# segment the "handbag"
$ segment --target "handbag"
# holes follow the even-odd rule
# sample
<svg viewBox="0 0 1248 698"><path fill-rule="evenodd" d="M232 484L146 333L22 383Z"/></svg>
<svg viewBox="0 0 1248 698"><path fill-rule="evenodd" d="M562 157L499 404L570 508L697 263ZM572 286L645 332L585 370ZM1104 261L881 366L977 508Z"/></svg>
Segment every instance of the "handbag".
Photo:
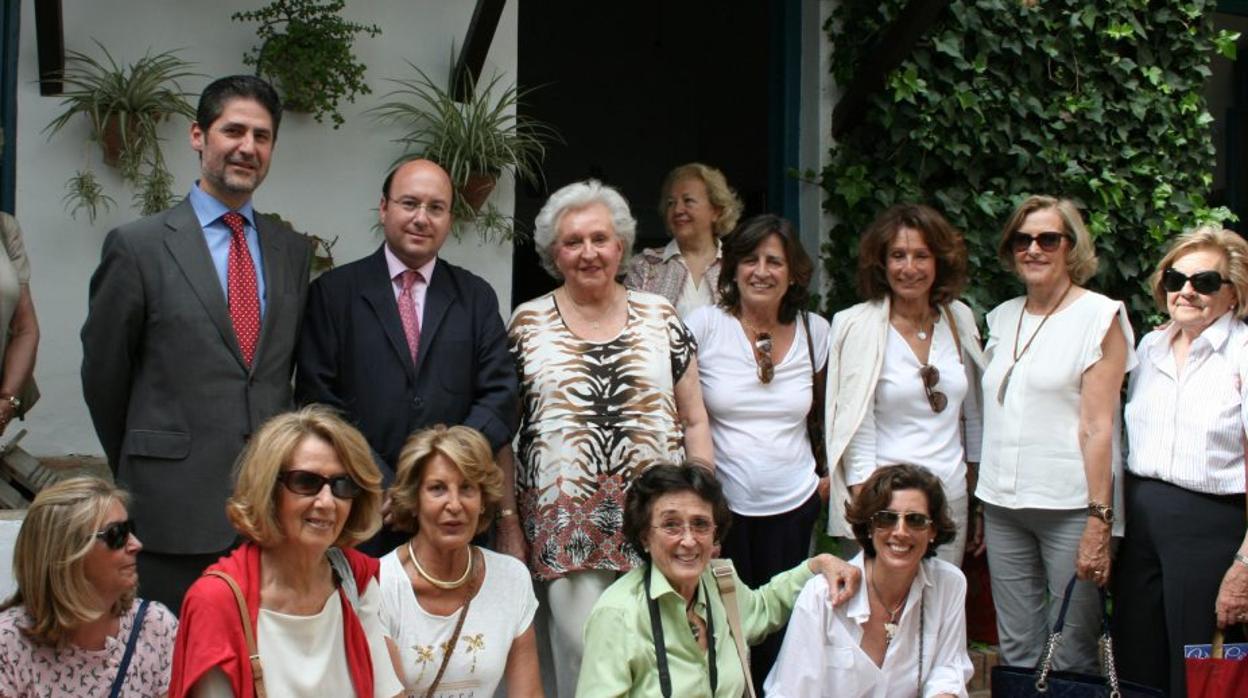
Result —
<svg viewBox="0 0 1248 698"><path fill-rule="evenodd" d="M815 472L821 478L828 475L827 446L824 436L824 423L826 380L825 374L817 369L809 319L809 311L803 311L801 315L806 337L811 365L813 394L811 408L806 418L807 432L815 462Z"/></svg>
<svg viewBox="0 0 1248 698"><path fill-rule="evenodd" d="M1102 617L1102 633L1100 639L1100 658L1103 675L1099 676L1079 673L1052 670L1053 656L1060 641L1066 615L1077 577L1072 577L1067 587L1057 620L1047 642L1039 663L1035 668L1004 666L993 667L991 674L991 693L994 698L1099 698L1103 697L1144 698L1164 698L1164 692L1154 688L1118 680L1106 607L1106 595L1104 589L1099 589Z"/></svg>
<svg viewBox="0 0 1248 698"><path fill-rule="evenodd" d="M150 602L144 598L140 603L135 615L132 627L128 637L123 656L119 664L117 673L111 685L109 694L110 698L119 698L134 652L143 622Z"/></svg>
<svg viewBox="0 0 1248 698"><path fill-rule="evenodd" d="M1185 669L1187 692L1188 698L1222 698L1228 696L1239 696L1248 694L1248 658L1233 659L1225 657L1223 632L1219 628L1214 635L1209 657L1186 656L1185 661Z"/></svg>

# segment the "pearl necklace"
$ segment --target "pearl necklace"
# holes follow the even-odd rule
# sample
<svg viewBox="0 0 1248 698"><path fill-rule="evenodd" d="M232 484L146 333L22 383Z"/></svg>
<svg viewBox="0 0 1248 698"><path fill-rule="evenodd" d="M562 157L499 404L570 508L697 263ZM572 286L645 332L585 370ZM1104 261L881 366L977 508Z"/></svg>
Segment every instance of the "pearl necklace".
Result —
<svg viewBox="0 0 1248 698"><path fill-rule="evenodd" d="M407 546L409 557L417 573L431 584L440 589L449 590L457 589L465 584L471 576L473 568L473 556L471 546L468 549L468 561L463 575L458 579L450 582L438 579L429 574L420 564L415 554L411 539L409 539Z"/></svg>

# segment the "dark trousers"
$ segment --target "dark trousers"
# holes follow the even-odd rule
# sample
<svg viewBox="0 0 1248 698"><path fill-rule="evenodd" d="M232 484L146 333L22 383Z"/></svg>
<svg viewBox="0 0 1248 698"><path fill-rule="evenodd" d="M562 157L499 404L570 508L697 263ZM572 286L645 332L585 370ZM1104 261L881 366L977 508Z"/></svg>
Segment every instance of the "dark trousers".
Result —
<svg viewBox="0 0 1248 698"><path fill-rule="evenodd" d="M731 559L742 582L753 590L765 584L776 574L789 570L809 557L812 532L821 507L817 492L796 509L776 515L757 517L745 516L733 513L731 527L722 544L722 555ZM751 649L751 671L755 686L761 695L764 681L778 655L784 634L783 627Z"/></svg>
<svg viewBox="0 0 1248 698"><path fill-rule="evenodd" d="M232 547L221 551L203 554L174 554L150 552L144 549L138 554L137 563L139 578L139 596L146 599L158 601L166 606L176 615L180 614L180 606L186 591L193 582L201 576L203 570L223 556L229 553Z"/></svg>
<svg viewBox="0 0 1248 698"><path fill-rule="evenodd" d="M1215 604L1220 583L1245 535L1245 496L1220 496L1197 493L1165 482L1127 475L1125 482L1125 534L1113 572L1114 611L1113 635L1118 674L1124 679L1166 690L1171 697L1186 696L1183 645L1209 643L1216 626Z"/></svg>

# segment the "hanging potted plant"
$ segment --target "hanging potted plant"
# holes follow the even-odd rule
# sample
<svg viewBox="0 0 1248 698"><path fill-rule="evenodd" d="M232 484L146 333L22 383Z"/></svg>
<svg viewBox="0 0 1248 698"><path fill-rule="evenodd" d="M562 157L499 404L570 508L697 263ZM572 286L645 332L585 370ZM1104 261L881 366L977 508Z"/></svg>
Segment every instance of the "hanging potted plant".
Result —
<svg viewBox="0 0 1248 698"><path fill-rule="evenodd" d="M369 111L381 121L399 125L407 131L394 142L404 145L404 153L396 162L414 155L430 159L440 164L450 175L457 194L453 207L456 223L475 223L487 237L497 233L506 238L514 234L514 221L490 206L483 208L499 176L505 171L511 171L516 179L538 187L543 179L541 165L548 147L563 140L552 126L519 114L519 103L530 92L504 82L499 74L480 85L464 74L466 102L459 102L452 96L453 77L448 79L445 87L431 79L423 70L408 62L415 75L409 78L388 80L397 87L385 95L386 102Z"/></svg>
<svg viewBox="0 0 1248 698"><path fill-rule="evenodd" d="M102 61L72 49L66 52L66 66L59 76L65 87L62 103L64 110L44 128L50 138L78 115L84 115L90 122L90 138L101 146L103 162L118 169L123 181L136 188L135 202L145 215L169 208L173 199L171 188L173 178L166 168L157 131L162 122L175 114L194 119L194 109L187 98L194 96L182 88L178 79L197 75L190 71L191 64L170 51L153 54L150 50L139 60L127 66L120 66L105 47L96 41L104 57ZM72 213L85 208L92 222L99 207L109 208L113 200L105 194L89 164L67 182L69 192L65 200Z"/></svg>
<svg viewBox="0 0 1248 698"><path fill-rule="evenodd" d="M261 22L257 32L262 44L244 56L244 63L256 68L256 75L265 77L275 84L282 94L284 106L289 110L310 113L319 122L329 115L336 129L345 121L337 107L342 99L352 102L357 94L369 94L371 90L364 81L365 66L356 59L352 49L355 36L361 32L373 37L381 33L380 27L345 21L341 15L346 0L332 0L322 3L312 0L275 0L259 10L233 13L233 20Z"/></svg>

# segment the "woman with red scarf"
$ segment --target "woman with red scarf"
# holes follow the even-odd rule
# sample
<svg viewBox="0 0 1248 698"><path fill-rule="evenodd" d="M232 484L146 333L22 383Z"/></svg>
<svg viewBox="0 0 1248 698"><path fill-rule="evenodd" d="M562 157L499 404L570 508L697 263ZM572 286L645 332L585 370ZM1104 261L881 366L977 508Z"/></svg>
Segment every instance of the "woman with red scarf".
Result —
<svg viewBox="0 0 1248 698"><path fill-rule="evenodd" d="M326 409L315 406L272 418L250 442L238 465L235 490L227 505L227 516L247 542L209 568L186 594L175 652L170 698L278 696L394 696L402 691L379 620L378 562L350 548L371 536L380 525L381 476L360 433Z"/></svg>

